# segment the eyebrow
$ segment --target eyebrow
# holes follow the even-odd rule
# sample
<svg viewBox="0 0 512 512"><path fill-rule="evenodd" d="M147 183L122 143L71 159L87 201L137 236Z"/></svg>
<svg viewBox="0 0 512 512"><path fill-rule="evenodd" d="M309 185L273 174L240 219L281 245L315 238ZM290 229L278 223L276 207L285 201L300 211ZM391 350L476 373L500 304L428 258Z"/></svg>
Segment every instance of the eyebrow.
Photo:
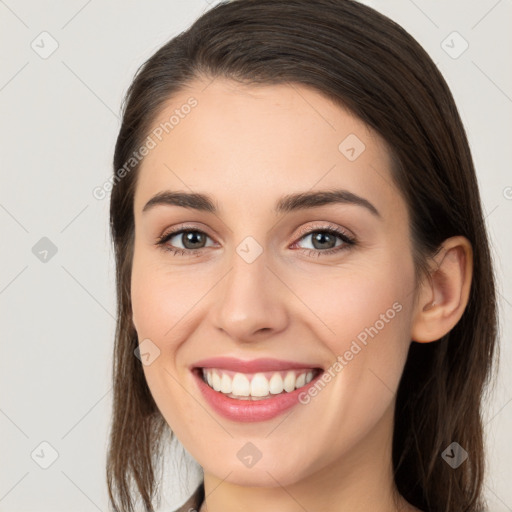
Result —
<svg viewBox="0 0 512 512"><path fill-rule="evenodd" d="M380 213L374 205L366 199L349 191L341 189L331 190L297 193L286 195L280 198L275 205L274 212L277 214L313 208L331 204L350 204L359 206L364 208L371 212L375 217L381 217ZM214 201L209 195L198 193L192 193L176 191L163 191L151 198L145 205L142 211L145 212L159 205L173 205L196 210L217 214L218 210Z"/></svg>

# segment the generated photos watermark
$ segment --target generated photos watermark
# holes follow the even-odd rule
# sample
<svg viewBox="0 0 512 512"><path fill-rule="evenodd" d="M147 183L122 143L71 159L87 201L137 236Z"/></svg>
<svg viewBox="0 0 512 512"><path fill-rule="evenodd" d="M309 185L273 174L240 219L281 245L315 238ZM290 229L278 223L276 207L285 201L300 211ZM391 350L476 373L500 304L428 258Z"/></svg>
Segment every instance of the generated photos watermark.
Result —
<svg viewBox="0 0 512 512"><path fill-rule="evenodd" d="M310 403L311 399L317 396L335 376L341 372L354 358L358 354L367 346L370 338L372 339L380 333L390 321L394 319L396 315L402 311L403 307L401 303L395 302L392 307L387 309L385 313L380 314L379 319L375 321L373 325L364 328L351 343L350 347L342 355L338 355L335 361L329 368L325 370L321 377L317 380L315 384L299 394L298 398L300 403L304 405Z"/></svg>
<svg viewBox="0 0 512 512"><path fill-rule="evenodd" d="M109 178L100 186L96 186L92 191L93 197L98 200L102 200L112 191L113 187L134 169L162 140L165 134L169 134L177 125L191 113L193 108L197 107L198 101L194 97L190 97L187 102L176 108L168 120L159 124L147 137L144 142L138 149L134 151L121 168L117 169L113 175Z"/></svg>

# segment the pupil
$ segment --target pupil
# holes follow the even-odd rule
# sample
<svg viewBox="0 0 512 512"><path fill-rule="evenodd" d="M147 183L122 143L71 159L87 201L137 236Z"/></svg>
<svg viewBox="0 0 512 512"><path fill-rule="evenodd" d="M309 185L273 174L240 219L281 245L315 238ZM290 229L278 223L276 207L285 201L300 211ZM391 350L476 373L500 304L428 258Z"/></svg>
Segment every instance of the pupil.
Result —
<svg viewBox="0 0 512 512"><path fill-rule="evenodd" d="M332 235L324 233L319 232L313 235L313 245L317 248L325 248L327 247L322 247L322 245L321 244L326 243L326 238L327 240L327 244L330 240L332 243L333 239ZM316 242L320 242L320 247L317 247L317 246ZM333 246L329 247L328 248L332 248Z"/></svg>
<svg viewBox="0 0 512 512"><path fill-rule="evenodd" d="M193 249L198 248L193 245L199 243L200 246L201 242L202 234L197 232L187 232L183 234L183 236L184 246L188 248ZM192 246L191 248L189 245L190 243ZM199 242L196 240L199 239Z"/></svg>

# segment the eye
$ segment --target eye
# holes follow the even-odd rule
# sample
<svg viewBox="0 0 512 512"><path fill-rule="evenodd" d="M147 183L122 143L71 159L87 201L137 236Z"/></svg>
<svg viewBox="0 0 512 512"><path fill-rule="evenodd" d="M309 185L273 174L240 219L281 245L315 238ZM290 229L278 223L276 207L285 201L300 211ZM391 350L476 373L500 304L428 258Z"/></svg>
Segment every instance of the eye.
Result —
<svg viewBox="0 0 512 512"><path fill-rule="evenodd" d="M175 254L186 255L197 254L202 249L206 247L205 243L208 238L211 238L204 232L195 228L185 229L181 226L180 228L163 234L157 241L156 245ZM182 247L176 247L176 245L181 243ZM174 243L170 243L173 239L177 239Z"/></svg>
<svg viewBox="0 0 512 512"><path fill-rule="evenodd" d="M336 226L330 225L326 225L308 231L300 233L301 237L299 241L310 238L312 247L303 249L309 255L317 256L336 253L340 251L345 250L356 244L356 239L346 233ZM300 242L297 242L293 245L296 245Z"/></svg>
<svg viewBox="0 0 512 512"><path fill-rule="evenodd" d="M301 241L311 237L312 244L313 248L301 248L310 256L317 256L335 253L347 249L356 244L356 239L337 227L329 224L325 226L321 226L314 229L303 230L299 233L300 239L291 246L293 247ZM158 238L156 245L176 255L186 256L187 255L197 255L200 251L209 246L205 244L208 239L212 240L205 232L195 228L180 227L164 234ZM181 243L182 247L176 245ZM172 244L173 239L176 239Z"/></svg>

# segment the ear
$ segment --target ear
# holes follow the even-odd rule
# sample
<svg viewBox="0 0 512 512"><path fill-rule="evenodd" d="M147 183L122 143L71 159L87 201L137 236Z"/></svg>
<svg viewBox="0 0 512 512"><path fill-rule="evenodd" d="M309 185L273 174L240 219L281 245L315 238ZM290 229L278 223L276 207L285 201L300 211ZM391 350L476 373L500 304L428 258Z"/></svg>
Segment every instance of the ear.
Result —
<svg viewBox="0 0 512 512"><path fill-rule="evenodd" d="M463 314L469 299L473 269L473 253L471 245L468 239L462 236L456 236L448 239L443 242L433 258L430 273L423 280L419 288L413 318L411 334L411 340L423 343L439 340L455 326Z"/></svg>

